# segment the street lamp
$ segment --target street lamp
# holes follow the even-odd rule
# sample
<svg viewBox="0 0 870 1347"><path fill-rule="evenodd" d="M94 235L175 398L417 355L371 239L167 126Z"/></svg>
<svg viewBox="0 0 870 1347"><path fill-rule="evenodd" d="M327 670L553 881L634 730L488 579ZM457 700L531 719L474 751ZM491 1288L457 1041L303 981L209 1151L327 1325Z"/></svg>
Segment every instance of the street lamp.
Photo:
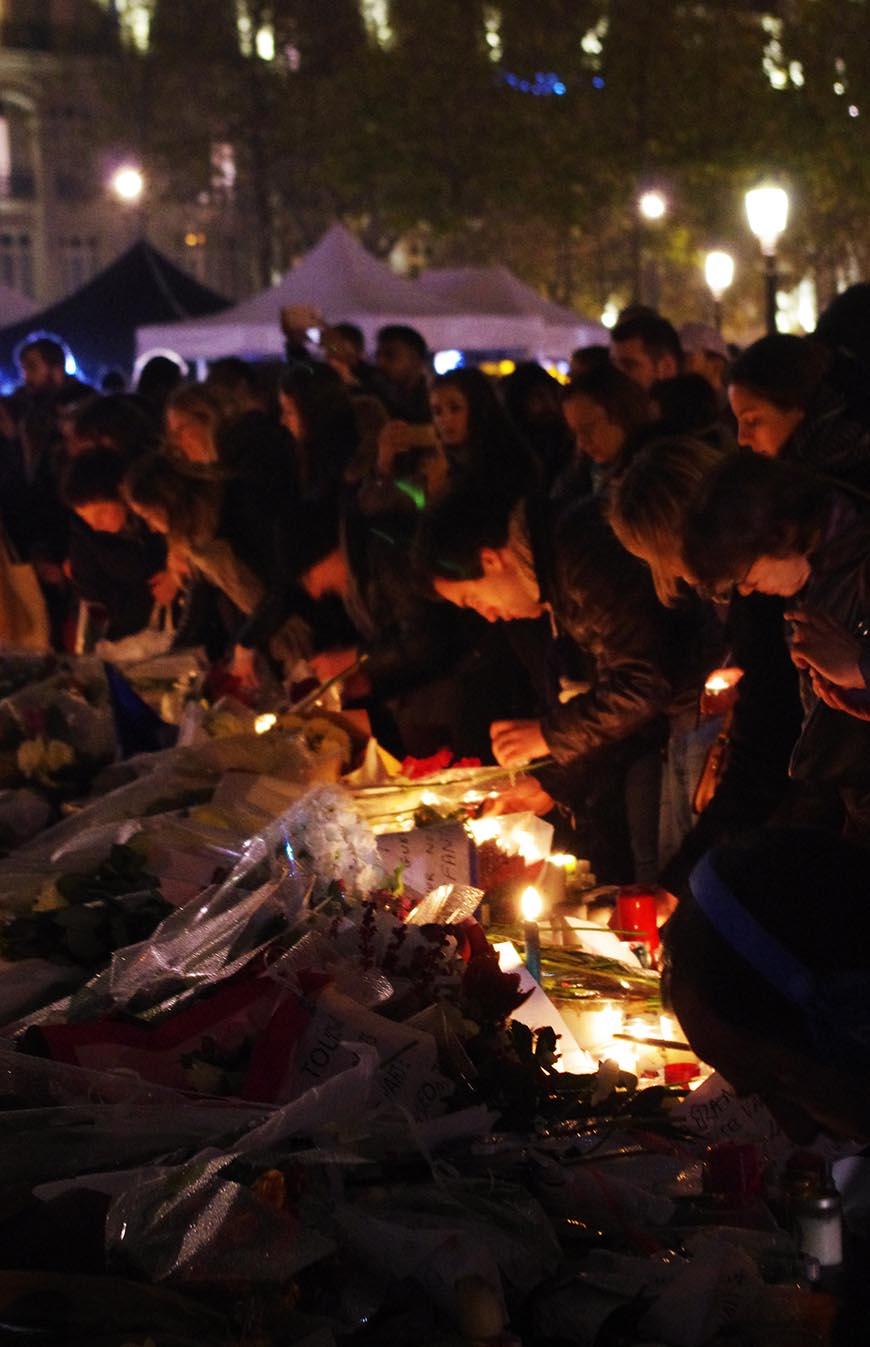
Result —
<svg viewBox="0 0 870 1347"><path fill-rule="evenodd" d="M712 295L714 304L714 319L717 332L721 332L722 324L722 300L725 292L731 285L734 275L734 259L729 253L718 250L708 252L705 261L705 278Z"/></svg>
<svg viewBox="0 0 870 1347"><path fill-rule="evenodd" d="M638 208L644 219L653 222L663 219L667 212L668 203L666 198L659 190L651 190L643 192L638 201Z"/></svg>
<svg viewBox="0 0 870 1347"><path fill-rule="evenodd" d="M668 211L668 200L662 192L656 189L650 189L643 192L637 199L637 212L633 234L633 248L634 298L636 302L643 302L644 276L644 224L655 225L663 220ZM650 262L648 282L649 298L653 308L658 305L659 276L656 262L654 257Z"/></svg>
<svg viewBox="0 0 870 1347"><path fill-rule="evenodd" d="M110 181L110 188L119 200L127 204L134 205L140 201L144 192L145 180L142 171L134 165L126 164L119 167L113 174Z"/></svg>
<svg viewBox="0 0 870 1347"><path fill-rule="evenodd" d="M750 229L759 241L764 258L766 298L766 326L768 333L775 333L777 329L777 272L776 259L778 242L787 225L789 202L788 194L783 188L771 185L764 185L746 192L745 203Z"/></svg>

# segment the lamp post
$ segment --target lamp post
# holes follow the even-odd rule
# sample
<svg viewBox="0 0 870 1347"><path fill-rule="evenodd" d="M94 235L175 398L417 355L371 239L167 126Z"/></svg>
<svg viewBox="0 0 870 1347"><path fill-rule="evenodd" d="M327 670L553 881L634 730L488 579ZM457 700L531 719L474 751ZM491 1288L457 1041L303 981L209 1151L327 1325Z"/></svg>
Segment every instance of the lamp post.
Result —
<svg viewBox="0 0 870 1347"><path fill-rule="evenodd" d="M705 278L712 295L714 307L714 319L716 331L722 333L722 302L725 291L730 287L734 276L734 259L729 253L714 249L705 256Z"/></svg>
<svg viewBox="0 0 870 1347"><path fill-rule="evenodd" d="M634 233L634 298L637 303L643 303L645 299L643 243L645 226L656 225L664 219L668 210L668 200L662 192L656 189L649 189L641 193L636 202L637 210ZM653 257L650 264L649 287L649 301L652 307L657 307L659 299L659 281L657 263Z"/></svg>
<svg viewBox="0 0 870 1347"><path fill-rule="evenodd" d="M133 163L124 163L114 170L108 182L108 188L125 210L129 211L135 230L139 234L144 235L144 199L146 183L145 177L141 169Z"/></svg>
<svg viewBox="0 0 870 1347"><path fill-rule="evenodd" d="M777 247L779 239L786 227L788 217L789 201L788 194L783 188L772 185L764 185L746 192L745 203L750 229L759 241L764 259L766 304L766 330L770 334L777 332Z"/></svg>

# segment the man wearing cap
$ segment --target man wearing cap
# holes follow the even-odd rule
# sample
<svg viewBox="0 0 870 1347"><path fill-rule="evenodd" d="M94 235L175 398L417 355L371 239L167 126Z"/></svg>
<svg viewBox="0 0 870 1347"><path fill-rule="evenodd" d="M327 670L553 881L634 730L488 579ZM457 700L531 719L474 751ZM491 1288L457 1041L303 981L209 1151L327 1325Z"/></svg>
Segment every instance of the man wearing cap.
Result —
<svg viewBox="0 0 870 1347"><path fill-rule="evenodd" d="M727 404L726 376L730 360L728 348L721 334L708 325L696 322L691 322L683 325L679 332L680 340L684 354L684 372L701 374L713 388L722 407Z"/></svg>

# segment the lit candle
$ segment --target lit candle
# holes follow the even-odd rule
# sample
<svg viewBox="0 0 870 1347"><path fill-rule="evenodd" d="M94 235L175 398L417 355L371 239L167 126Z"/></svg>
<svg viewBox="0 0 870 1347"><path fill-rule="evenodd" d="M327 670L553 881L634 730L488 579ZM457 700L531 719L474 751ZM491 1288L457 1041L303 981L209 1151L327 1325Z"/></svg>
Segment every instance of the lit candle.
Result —
<svg viewBox="0 0 870 1347"><path fill-rule="evenodd" d="M524 923L525 963L530 974L540 983L541 977L540 933L537 920L542 910L542 899L537 889L530 886L522 893L521 906Z"/></svg>
<svg viewBox="0 0 870 1347"><path fill-rule="evenodd" d="M256 734L261 735L271 730L277 724L277 715L270 713L265 713L257 717L254 723L254 727Z"/></svg>

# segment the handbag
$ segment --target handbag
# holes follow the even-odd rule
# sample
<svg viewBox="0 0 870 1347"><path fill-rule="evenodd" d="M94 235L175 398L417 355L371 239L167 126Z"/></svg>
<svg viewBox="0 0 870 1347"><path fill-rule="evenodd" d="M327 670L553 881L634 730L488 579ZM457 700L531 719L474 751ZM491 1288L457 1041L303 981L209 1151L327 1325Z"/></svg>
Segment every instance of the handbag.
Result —
<svg viewBox="0 0 870 1347"><path fill-rule="evenodd" d="M128 665L155 658L168 652L175 637L175 626L171 606L155 604L147 626L140 631L114 641L103 639L96 643L95 655L116 665Z"/></svg>
<svg viewBox="0 0 870 1347"><path fill-rule="evenodd" d="M35 570L31 563L19 560L5 532L0 532L0 647L39 652L51 650L50 628L46 604Z"/></svg>

